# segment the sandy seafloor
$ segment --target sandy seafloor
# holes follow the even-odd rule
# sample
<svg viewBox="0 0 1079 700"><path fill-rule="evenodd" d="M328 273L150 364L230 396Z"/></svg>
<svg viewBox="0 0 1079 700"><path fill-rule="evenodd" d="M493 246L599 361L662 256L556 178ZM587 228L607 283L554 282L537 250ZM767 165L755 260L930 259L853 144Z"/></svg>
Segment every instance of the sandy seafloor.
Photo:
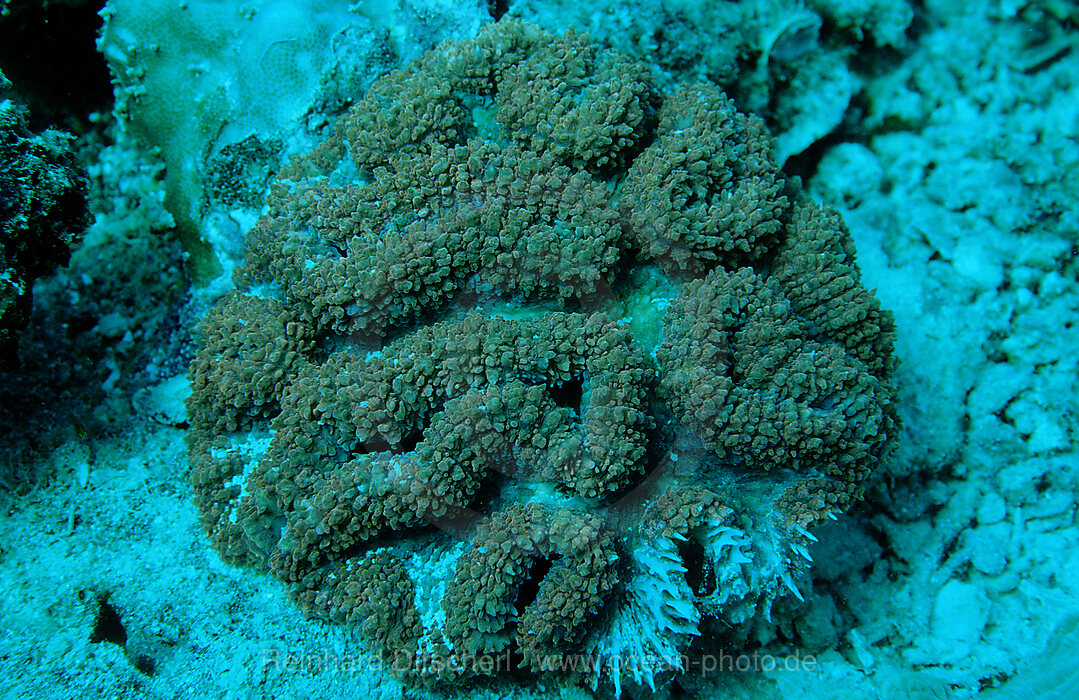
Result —
<svg viewBox="0 0 1079 700"><path fill-rule="evenodd" d="M896 314L903 428L900 446L861 505L816 532L812 592L795 623L802 654L814 654L819 663L813 671L720 674L671 686L670 697L813 698L1079 697L1079 528L1076 523L1079 339L1077 262L1079 179L1079 36L1069 19L1055 36L1033 35L1014 13L1025 3L927 3L918 7L924 22L915 41L889 68L865 79L860 116L845 131L869 136L828 141L809 187L815 195L841 209L856 241L865 281ZM42 459L39 484L0 493L0 697L247 698L276 697L413 698L386 674L368 670L363 641L351 629L304 619L274 579L223 564L200 532L188 482L176 380L135 394L132 415L106 434L76 434ZM469 691L469 697L588 697L588 692L492 684ZM891 121L903 125L892 130L871 128Z"/></svg>

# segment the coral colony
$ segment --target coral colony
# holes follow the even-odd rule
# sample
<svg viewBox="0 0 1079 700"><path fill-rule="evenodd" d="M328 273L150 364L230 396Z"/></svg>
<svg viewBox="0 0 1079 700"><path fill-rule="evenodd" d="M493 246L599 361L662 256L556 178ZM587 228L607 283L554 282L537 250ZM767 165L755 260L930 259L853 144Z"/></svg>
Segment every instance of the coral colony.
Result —
<svg viewBox="0 0 1079 700"><path fill-rule="evenodd" d="M250 235L236 285L203 320L192 379L190 451L201 523L225 559L268 571L312 615L357 626L409 682L458 683L477 676L522 674L622 693L667 682L719 635L745 635L780 596L797 596L813 525L855 502L896 435L892 317L860 283L852 240L838 216L810 202L774 163L771 137L758 119L740 113L717 87L701 83L661 95L645 67L569 33L560 39L528 24L501 22L471 40L446 42L404 70L386 75L340 120L331 139L287 165L271 188L267 210Z"/></svg>

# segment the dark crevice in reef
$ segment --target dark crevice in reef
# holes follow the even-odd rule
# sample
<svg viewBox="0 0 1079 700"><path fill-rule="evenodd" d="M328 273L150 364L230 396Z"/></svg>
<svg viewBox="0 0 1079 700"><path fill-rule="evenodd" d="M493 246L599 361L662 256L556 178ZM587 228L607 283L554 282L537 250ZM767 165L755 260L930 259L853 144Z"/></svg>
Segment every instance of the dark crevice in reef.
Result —
<svg viewBox="0 0 1079 700"><path fill-rule="evenodd" d="M144 655L137 655L130 660L137 670L148 676L152 676L156 669L156 663L151 657Z"/></svg>
<svg viewBox="0 0 1079 700"><path fill-rule="evenodd" d="M701 597L707 596L715 592L716 588L715 572L709 563L702 546L695 538L691 538L687 541L680 542L678 547L680 557L687 570L685 576L687 584L696 596Z"/></svg>
<svg viewBox="0 0 1079 700"><path fill-rule="evenodd" d="M109 73L104 58L96 49L96 37L103 21L99 14L105 0L91 0L80 2L20 2L11 4L9 14L0 18L0 69L14 84L30 111L31 128L36 131L51 125L60 124L79 132L92 112L111 112L113 95Z"/></svg>
<svg viewBox="0 0 1079 700"><path fill-rule="evenodd" d="M789 176L796 176L801 178L803 182L809 182L816 173L823 156L835 146L847 142L860 142L865 140L844 132L842 128L816 141L803 151L790 157L783 166L783 171Z"/></svg>
<svg viewBox="0 0 1079 700"><path fill-rule="evenodd" d="M524 612L538 597L540 586L549 573L553 564L562 557L557 554L553 554L548 557L539 557L532 560L525 578L518 588L515 603L515 611L514 618L519 619ZM509 666L511 669L520 667L524 658L520 650L515 633L507 652L510 662Z"/></svg>
<svg viewBox="0 0 1079 700"><path fill-rule="evenodd" d="M551 569L552 563L558 559L558 555L552 555L551 558L536 558L530 567L526 578L518 589L515 605L516 616L519 617L530 604L534 602L539 593L540 585Z"/></svg>
<svg viewBox="0 0 1079 700"><path fill-rule="evenodd" d="M399 443L391 443L381 438L372 438L362 443L357 451L358 453L363 454L374 452L388 452L395 455L405 454L413 451L422 439L423 433L427 426L426 425L421 429L407 433Z"/></svg>
<svg viewBox="0 0 1079 700"><path fill-rule="evenodd" d="M559 385L549 386L548 392L555 404L564 408L571 408L579 416L581 412L583 395L583 378L577 377L566 380Z"/></svg>
<svg viewBox="0 0 1079 700"><path fill-rule="evenodd" d="M509 10L509 0L488 0L488 11L491 17L496 21L500 20Z"/></svg>

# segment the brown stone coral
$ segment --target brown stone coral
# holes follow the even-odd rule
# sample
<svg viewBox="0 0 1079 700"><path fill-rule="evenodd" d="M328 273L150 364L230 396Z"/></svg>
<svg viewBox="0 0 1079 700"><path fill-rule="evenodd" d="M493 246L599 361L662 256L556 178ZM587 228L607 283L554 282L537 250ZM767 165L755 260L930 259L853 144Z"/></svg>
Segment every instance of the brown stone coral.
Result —
<svg viewBox="0 0 1079 700"><path fill-rule="evenodd" d="M452 516L472 505L481 483L492 470L569 495L597 498L623 487L641 468L650 418L645 411L645 371L641 355L629 345L627 332L599 315L552 313L530 321L486 319L472 313L459 321L426 327L365 357L345 349L286 377L277 364L255 362L250 339L295 323L275 315L248 315L232 335L212 335L201 358L214 362L195 362L192 375L200 391L193 397L196 429L219 438L192 442L198 495L207 527L226 551L245 549L250 560L298 587L302 598L320 586L318 567L342 559L381 534ZM235 406L273 404L280 409L260 450L249 432L233 440ZM558 405L550 392L579 379L587 389L578 411ZM246 388L263 376L282 376L274 395L252 398ZM238 302L230 297L218 310L235 309ZM235 345L216 342L230 337ZM201 380L208 373L217 383ZM223 412L232 422L217 420Z"/></svg>
<svg viewBox="0 0 1079 700"><path fill-rule="evenodd" d="M478 529L470 550L459 559L455 577L442 603L448 617L444 630L448 639L460 653L477 655L503 652L513 639L523 665L538 671L559 669L563 655L575 649L587 629L587 623L614 587L616 557L611 533L604 528L602 517L530 503L511 506ZM538 564L545 568L533 600L520 600L523 585Z"/></svg>
<svg viewBox="0 0 1079 700"><path fill-rule="evenodd" d="M306 361L305 354L313 347L307 326L293 321L285 305L273 299L243 295L233 292L228 294L210 310L199 326L204 349L191 366L191 382L194 398L190 405L197 411L196 420L213 421L215 429L234 431L260 417L268 417L277 413L280 389Z"/></svg>
<svg viewBox="0 0 1079 700"><path fill-rule="evenodd" d="M895 413L887 408L892 389L837 342L813 338L806 321L794 314L790 303L749 267L730 273L718 267L701 280L689 282L668 310L664 342L657 351L661 378L660 390L682 422L701 436L707 448L742 468L754 469L788 468L834 475L855 482L863 481L895 429Z"/></svg>
<svg viewBox="0 0 1079 700"><path fill-rule="evenodd" d="M475 41L432 52L411 69L386 76L338 125L333 137L310 156L293 161L269 199L272 216L264 217L251 234L245 280L273 279L316 325L342 332L381 332L453 297L466 284L531 299L580 300L608 287L623 245L619 217L606 184L592 173L620 166L632 152L652 111L649 86L642 68L593 47L570 33L560 42L526 25L499 25Z"/></svg>
<svg viewBox="0 0 1079 700"><path fill-rule="evenodd" d="M771 159L772 140L760 120L739 113L730 100L715 86L700 85L681 88L663 103L653 143L631 164L621 193L620 208L641 256L657 261L670 274L685 271L697 273L719 263L725 266L749 264L761 258L776 242L787 203L777 165Z"/></svg>
<svg viewBox="0 0 1079 700"><path fill-rule="evenodd" d="M408 677L447 679L496 672L475 662L486 654L509 653L515 668L551 673L573 654L596 650L604 663L573 678L652 685L659 676L653 666L631 674L617 657L637 651L679 654L712 615L732 626L767 613L774 597L797 589L793 579L805 562L806 527L852 502L896 433L891 318L861 285L848 233L837 218L806 202L774 165L768 133L712 86L685 87L664 98L652 87L647 71L570 33L560 40L525 24L501 23L468 41L445 43L412 66L381 79L320 147L290 163L272 189L265 214L251 233L237 291L222 299L201 325L202 348L192 366L192 478L203 524L225 557L268 570L312 613L358 625ZM687 586L689 546L700 547L723 589Z"/></svg>

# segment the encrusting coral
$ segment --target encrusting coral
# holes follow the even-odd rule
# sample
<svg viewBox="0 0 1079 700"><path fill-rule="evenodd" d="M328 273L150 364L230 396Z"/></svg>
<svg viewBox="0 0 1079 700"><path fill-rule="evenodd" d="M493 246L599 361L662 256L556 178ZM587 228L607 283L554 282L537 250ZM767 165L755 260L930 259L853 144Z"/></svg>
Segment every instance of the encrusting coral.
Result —
<svg viewBox="0 0 1079 700"><path fill-rule="evenodd" d="M190 377L192 479L203 525L225 558L270 571L311 614L358 625L402 678L456 682L477 675L530 673L609 688L654 687L685 668L684 656L712 621L734 627L768 615L774 598L797 590L812 524L845 508L859 495L896 435L892 318L861 285L849 236L837 215L821 211L784 179L771 156L771 140L759 120L739 113L718 88L696 84L662 96L644 68L570 33L559 39L527 24L502 22L471 40L445 43L405 70L383 77L319 148L292 161L272 186L266 213L251 232L236 287L205 317Z"/></svg>
<svg viewBox="0 0 1079 700"><path fill-rule="evenodd" d="M10 82L0 72L0 359L13 353L17 333L29 320L33 284L35 279L68 262L72 248L78 244L91 221L86 199L88 185L86 173L77 165L71 135L50 128L39 134L30 133L28 110L13 99Z"/></svg>

